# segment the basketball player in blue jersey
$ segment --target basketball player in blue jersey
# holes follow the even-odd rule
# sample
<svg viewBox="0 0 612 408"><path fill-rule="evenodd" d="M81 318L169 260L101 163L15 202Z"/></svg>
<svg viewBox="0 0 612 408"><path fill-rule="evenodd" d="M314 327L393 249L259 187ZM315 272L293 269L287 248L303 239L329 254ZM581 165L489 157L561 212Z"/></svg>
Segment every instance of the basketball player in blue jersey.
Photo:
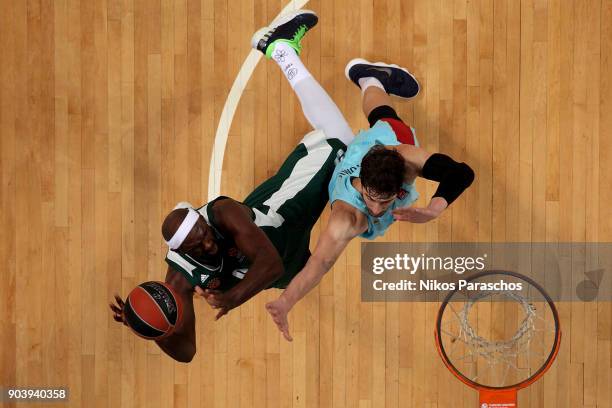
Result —
<svg viewBox="0 0 612 408"><path fill-rule="evenodd" d="M418 172L419 166L403 156L402 140L391 140L392 133L397 138L402 122L388 110L378 109L379 118L390 125L391 133L382 124L374 124L380 134L379 147L370 152L371 165L351 159L344 167L336 167L347 145L363 136L354 137L350 128L334 103L309 73L298 57L301 48L300 41L304 35L317 22L315 13L300 10L255 33L252 44L279 65L299 99L305 116L316 130L304 138L275 176L261 185L241 203L226 197L220 197L197 209L183 203L170 213L164 222L162 231L169 248L166 260L169 265L166 279L182 297L185 308L183 321L172 336L157 342L166 353L180 361L190 361L195 353L195 320L192 297L194 291L206 298L209 304L218 309L217 319L267 287L287 288L285 295L290 295L295 275L302 276L297 287L302 296L321 279L312 279L313 270L323 276L352 237L369 232L369 218L362 218L365 208L368 214L380 219L390 207L403 211L393 202L408 197L416 198L416 192L409 189L407 168L414 167L414 178ZM411 80L397 70L405 71L393 66L384 66L381 71L390 78L381 77L378 84L372 80L378 73L369 72L367 86L362 85L364 106L382 107L388 96L384 89L401 97L410 97L416 91ZM337 179L332 190L332 218L317 247L314 262L308 249L311 229L325 206L333 177ZM290 306L283 312L281 308L291 304L282 299L266 306L286 337L290 338L286 323L286 316ZM417 222L426 222L435 206L430 208L397 212L396 218ZM117 298L118 304L112 307L116 321L122 321L122 300ZM346 189L353 188L360 196L342 195L342 185ZM337 183L346 175L352 183ZM328 269L322 272L311 265L322 265ZM366 169L378 170L366 178ZM331 253L323 250L327 243L331 244ZM371 69L362 60L359 68ZM381 148L396 145L394 149ZM450 174L445 185L452 179Z"/></svg>
<svg viewBox="0 0 612 408"><path fill-rule="evenodd" d="M440 153L432 154L419 147L414 130L403 122L392 107L389 94L405 99L414 98L419 92L419 85L413 75L403 68L383 63L371 63L363 59L354 59L346 65L345 75L362 90L362 108L372 128L358 134L349 146L343 159L335 170L329 185L331 212L328 225L322 233L315 249L303 270L296 275L279 298L265 306L287 341L291 339L288 328L287 315L292 306L317 285L352 239L358 236L371 239L381 236L395 220L423 223L436 218L473 183L474 173L466 163L458 163L448 156ZM410 207L419 197L414 185L416 176L439 182L438 189L426 208Z"/></svg>
<svg viewBox="0 0 612 408"><path fill-rule="evenodd" d="M305 116L315 130L305 136L274 176L259 186L241 202L227 197L220 197L202 206L194 207L188 203L180 203L166 218L162 226L162 234L169 248L166 257L168 268L165 280L182 300L183 317L171 335L156 342L160 348L174 359L184 362L191 361L196 352L195 319L193 304L194 291L203 296L212 307L218 310L217 318L243 303L259 292L269 287L284 288L299 271L303 269L310 255L309 246L311 230L328 202L328 186L335 168L354 135L338 108L297 57L301 49L301 40L305 33L317 23L317 16L312 12L301 10L283 17L256 33L253 38L253 46L267 55L272 54L299 99ZM110 304L116 321L124 322L124 301L116 295L116 304Z"/></svg>

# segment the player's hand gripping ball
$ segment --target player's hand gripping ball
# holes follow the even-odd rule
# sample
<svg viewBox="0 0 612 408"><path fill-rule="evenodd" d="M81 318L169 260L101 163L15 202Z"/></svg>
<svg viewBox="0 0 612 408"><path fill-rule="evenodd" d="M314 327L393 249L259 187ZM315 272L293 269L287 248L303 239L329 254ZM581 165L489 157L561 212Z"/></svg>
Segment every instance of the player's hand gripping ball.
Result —
<svg viewBox="0 0 612 408"><path fill-rule="evenodd" d="M182 314L182 304L180 298L167 283L151 281L142 283L132 290L124 303L119 296L115 296L116 304L110 305L116 321L122 322L132 329L134 333L143 338L148 339L158 340L171 335L181 320Z"/></svg>

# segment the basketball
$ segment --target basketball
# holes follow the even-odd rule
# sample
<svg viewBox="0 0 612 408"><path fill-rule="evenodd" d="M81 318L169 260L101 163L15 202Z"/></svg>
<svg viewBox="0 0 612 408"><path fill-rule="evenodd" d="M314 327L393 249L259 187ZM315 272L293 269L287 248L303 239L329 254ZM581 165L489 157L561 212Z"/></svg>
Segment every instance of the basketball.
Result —
<svg viewBox="0 0 612 408"><path fill-rule="evenodd" d="M179 297L170 286L162 282L151 281L142 283L131 291L126 300L123 312L125 321L130 328L139 336L146 339L152 339L156 340L161 339L171 334L181 319L182 313L182 305Z"/></svg>

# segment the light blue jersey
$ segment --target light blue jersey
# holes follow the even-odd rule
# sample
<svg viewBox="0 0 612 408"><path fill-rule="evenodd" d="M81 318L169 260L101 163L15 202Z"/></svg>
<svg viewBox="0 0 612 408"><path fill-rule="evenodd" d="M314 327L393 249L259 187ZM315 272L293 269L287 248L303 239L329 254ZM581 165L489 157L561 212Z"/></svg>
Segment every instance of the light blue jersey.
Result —
<svg viewBox="0 0 612 408"><path fill-rule="evenodd" d="M378 121L372 128L360 132L350 144L342 161L336 166L329 185L329 198L332 205L337 200L341 200L356 208L367 216L368 227L367 231L359 235L367 239L373 239L384 234L394 221L392 213L393 209L410 206L419 196L413 184L403 184L402 191L383 215L379 217L374 217L370 215L361 195L352 185L351 179L360 175L360 167L362 159L371 148L376 145L401 145L388 122ZM415 145L419 146L415 135ZM414 135L416 131L412 130Z"/></svg>

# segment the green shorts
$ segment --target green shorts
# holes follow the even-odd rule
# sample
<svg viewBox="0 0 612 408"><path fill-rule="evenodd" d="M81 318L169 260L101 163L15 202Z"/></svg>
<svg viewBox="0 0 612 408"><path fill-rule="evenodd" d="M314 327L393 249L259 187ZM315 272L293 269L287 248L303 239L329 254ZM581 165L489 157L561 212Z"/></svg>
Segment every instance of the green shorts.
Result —
<svg viewBox="0 0 612 408"><path fill-rule="evenodd" d="M327 139L322 131L317 130L306 135L301 142L287 158L275 175L261 184L244 200L244 204L251 208L255 215L255 222L266 234L281 256L285 269L284 275L270 287L285 288L291 280L305 265L310 255L309 247L311 230L323 211L328 201L328 186L335 167L342 157L347 146L338 139Z"/></svg>

